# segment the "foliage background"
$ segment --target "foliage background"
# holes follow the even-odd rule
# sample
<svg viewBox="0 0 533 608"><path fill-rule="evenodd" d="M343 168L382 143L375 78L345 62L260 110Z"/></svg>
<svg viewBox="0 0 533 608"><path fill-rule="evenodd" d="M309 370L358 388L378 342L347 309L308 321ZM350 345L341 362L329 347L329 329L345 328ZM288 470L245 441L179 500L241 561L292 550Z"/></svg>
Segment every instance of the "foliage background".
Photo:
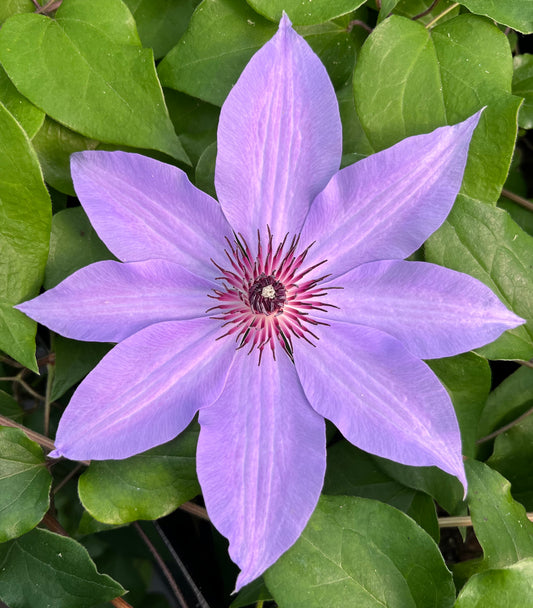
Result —
<svg viewBox="0 0 533 608"><path fill-rule="evenodd" d="M1 0L0 11L0 350L0 513L0 597L9 608L120 606L136 607L278 605L282 607L379 606L409 608L533 606L533 526L525 512L533 510L533 365L533 205L528 199L532 192L533 56L527 52L533 25L533 0L380 0L53 0L42 6L35 0ZM328 466L324 495L301 539L258 581L231 597L236 571L226 555L226 543L206 521L195 473L196 423L174 441L124 461L84 463L46 461L57 422L76 385L109 349L108 345L80 343L49 334L11 306L54 286L76 269L111 256L90 225L76 199L69 173L69 154L83 149L134 150L182 167L196 185L212 194L218 113L226 95L253 53L274 34L283 9L325 64L338 94L344 128L344 166L405 138L456 122L487 106L474 138L462 189L447 221L417 255L423 259L471 274L490 286L509 307L529 322L476 352L429 363L452 397L462 431L470 491L465 503L458 481L438 470L406 467L361 452L329 428Z"/></svg>

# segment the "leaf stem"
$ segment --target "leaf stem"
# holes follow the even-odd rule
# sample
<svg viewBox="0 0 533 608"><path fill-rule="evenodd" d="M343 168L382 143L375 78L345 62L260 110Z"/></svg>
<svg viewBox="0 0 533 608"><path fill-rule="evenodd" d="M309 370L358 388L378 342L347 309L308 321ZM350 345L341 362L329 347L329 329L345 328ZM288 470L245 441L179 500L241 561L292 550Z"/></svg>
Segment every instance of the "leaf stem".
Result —
<svg viewBox="0 0 533 608"><path fill-rule="evenodd" d="M201 506L191 502L186 502L179 506L180 509L206 521L210 521L209 517L205 508Z"/></svg>
<svg viewBox="0 0 533 608"><path fill-rule="evenodd" d="M533 203L525 198L518 195L504 188L501 193L504 197L510 200L519 204L528 210L533 211Z"/></svg>
<svg viewBox="0 0 533 608"><path fill-rule="evenodd" d="M23 431L29 438L48 450L53 450L55 446L53 441L47 437L36 432L4 416L0 415L0 426L6 426L10 427L17 428Z"/></svg>
<svg viewBox="0 0 533 608"><path fill-rule="evenodd" d="M469 527L473 525L472 520L470 516L451 516L449 517L444 517L438 518L438 523L439 527L443 528L456 527ZM533 522L533 512L529 512L525 514L529 520Z"/></svg>
<svg viewBox="0 0 533 608"><path fill-rule="evenodd" d="M171 573L164 561L138 522L133 522L133 526L148 548L149 549L170 586L177 601L181 608L187 608L187 603Z"/></svg>
<svg viewBox="0 0 533 608"><path fill-rule="evenodd" d="M47 366L47 379L45 395L44 410L44 434L49 437L50 408L51 406L51 394L55 370L55 364L50 362Z"/></svg>
<svg viewBox="0 0 533 608"><path fill-rule="evenodd" d="M481 444L490 440L505 432L532 414L533 414L533 407L532 407L519 417L488 435L477 440L475 444Z"/></svg>
<svg viewBox="0 0 533 608"><path fill-rule="evenodd" d="M443 17L461 4L459 2L455 2L455 3L451 5L426 25L426 29L429 29L437 22Z"/></svg>
<svg viewBox="0 0 533 608"><path fill-rule="evenodd" d="M441 0L434 0L430 6L427 9L413 17L412 20L417 20L425 16L431 12L436 6L440 1Z"/></svg>
<svg viewBox="0 0 533 608"><path fill-rule="evenodd" d="M45 401L45 397L44 397L38 393L32 388L22 379L22 375L26 372L26 368L24 368L15 376L10 376L0 377L0 381L9 381L17 383L21 385L24 389L27 392L38 400Z"/></svg>

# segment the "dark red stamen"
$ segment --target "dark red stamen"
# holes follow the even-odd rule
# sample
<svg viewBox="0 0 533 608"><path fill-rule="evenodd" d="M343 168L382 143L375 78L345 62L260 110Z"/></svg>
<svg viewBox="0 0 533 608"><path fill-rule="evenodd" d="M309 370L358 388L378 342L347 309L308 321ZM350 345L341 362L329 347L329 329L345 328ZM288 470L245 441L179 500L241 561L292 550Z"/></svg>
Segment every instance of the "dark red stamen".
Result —
<svg viewBox="0 0 533 608"><path fill-rule="evenodd" d="M328 325L309 316L313 310L323 311L331 305L316 299L326 297L327 291L317 285L330 275L325 275L315 279L301 281L307 275L325 262L301 268L311 246L296 255L299 237L294 237L289 243L287 234L277 247L273 249L273 236L268 229L268 241L264 248L258 231L257 256L253 255L247 242L239 233L234 243L228 242L229 247L225 252L231 267L227 269L212 261L221 274L217 279L223 282L223 289L215 289L209 296L219 302L208 311L218 311L214 318L225 322L221 325L227 329L221 337L234 335L240 348L247 347L250 353L256 347L260 352L260 361L264 347L269 346L275 359L275 345L276 341L292 357L292 337L301 338L312 344L310 337L319 340L308 326Z"/></svg>

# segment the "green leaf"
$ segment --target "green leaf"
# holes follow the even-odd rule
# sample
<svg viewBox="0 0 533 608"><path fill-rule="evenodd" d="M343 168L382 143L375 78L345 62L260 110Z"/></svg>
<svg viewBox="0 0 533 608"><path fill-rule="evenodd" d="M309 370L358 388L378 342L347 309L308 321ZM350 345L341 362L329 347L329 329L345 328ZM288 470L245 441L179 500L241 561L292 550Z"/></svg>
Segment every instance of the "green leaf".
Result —
<svg viewBox="0 0 533 608"><path fill-rule="evenodd" d="M87 216L81 207L64 209L53 216L50 240L50 249L44 283L45 289L50 289L79 269L97 261L114 259L114 257L99 238L96 232L92 227Z"/></svg>
<svg viewBox="0 0 533 608"><path fill-rule="evenodd" d="M55 370L50 397L52 401L59 399L69 389L86 376L110 350L112 345L106 343L88 342L81 342L68 339L54 333L53 338L53 349L55 353Z"/></svg>
<svg viewBox="0 0 533 608"><path fill-rule="evenodd" d="M495 608L527 606L531 605L531 599L533 595L533 559L525 559L506 568L490 570L474 575L463 588L453 608Z"/></svg>
<svg viewBox="0 0 533 608"><path fill-rule="evenodd" d="M533 269L528 262L533 254L533 238L525 233L503 210L471 200L467 201L459 197L446 221L439 230L430 237L425 246L426 260L473 276L489 286L503 302L518 315L527 320L527 324L508 331L492 344L477 350L481 355L494 359L529 359L533 354L533 302L531 295L533 288Z"/></svg>
<svg viewBox="0 0 533 608"><path fill-rule="evenodd" d="M45 465L45 460L42 450L39 445L32 441L19 429L7 427L0 427L0 543L18 537L34 528L42 519L49 507L49 495L51 484L51 476Z"/></svg>
<svg viewBox="0 0 533 608"><path fill-rule="evenodd" d="M53 118L83 135L101 141L121 145L158 150L184 162L188 160L170 121L156 73L151 49L141 49L132 15L121 0L93 0L90 4L83 0L71 0L61 5L54 19L35 14L16 15L7 20L0 31L0 58L7 73L19 91Z"/></svg>
<svg viewBox="0 0 533 608"><path fill-rule="evenodd" d="M24 413L22 409L14 398L10 395L4 391L0 390L0 414L13 420L17 422L22 423Z"/></svg>
<svg viewBox="0 0 533 608"><path fill-rule="evenodd" d="M513 90L513 94L524 98L524 102L520 109L519 116L519 124L522 128L527 129L533 128L533 55L529 54L525 54L515 56L514 61L514 70L512 84Z"/></svg>
<svg viewBox="0 0 533 608"><path fill-rule="evenodd" d="M476 448L475 443L477 436L479 418L489 394L491 385L491 372L487 360L473 353L467 353L458 356L435 360L426 362L435 373L450 395L458 419L461 432L463 452L464 456L474 456Z"/></svg>
<svg viewBox="0 0 533 608"><path fill-rule="evenodd" d="M12 608L32 608L49 606L55 608L90 608L100 601L108 601L123 594L125 590L108 576L98 573L95 566L84 547L74 540L37 528L25 535L0 546L0 597Z"/></svg>
<svg viewBox="0 0 533 608"><path fill-rule="evenodd" d="M400 0L397 4L393 13L413 19L415 16L419 22L425 25L429 24L434 19L449 9L455 4L454 0L441 0L436 4L431 0ZM438 22L441 23L455 17L459 14L460 7L456 6L442 17ZM431 8L429 12L421 17L419 15Z"/></svg>
<svg viewBox="0 0 533 608"><path fill-rule="evenodd" d="M0 25L7 19L13 15L23 13L29 13L35 11L35 6L31 0L3 0L0 4Z"/></svg>
<svg viewBox="0 0 533 608"><path fill-rule="evenodd" d="M27 367L37 372L34 338L37 324L12 306L36 295L41 285L48 251L51 216L51 202L43 181L36 155L26 134L10 113L0 104L0 194L0 348Z"/></svg>
<svg viewBox="0 0 533 608"><path fill-rule="evenodd" d="M338 0L334 3L329 0L247 0L248 4L258 13L276 23L280 21L283 11L286 12L293 25L306 25L319 24L341 16L354 11L362 5L367 0Z"/></svg>
<svg viewBox="0 0 533 608"><path fill-rule="evenodd" d="M533 459L533 416L530 415L507 431L497 437L494 444L494 451L487 464L496 470L510 482L513 497L524 505L527 510L533 510L533 480L531 466Z"/></svg>
<svg viewBox="0 0 533 608"><path fill-rule="evenodd" d="M533 557L533 524L528 520L524 507L511 498L509 482L498 473L483 463L468 459L465 464L469 486L468 501L473 524L476 535L483 549L484 556L483 565L487 568L498 568L511 565L526 557Z"/></svg>
<svg viewBox="0 0 533 608"><path fill-rule="evenodd" d="M195 165L207 146L216 141L217 128L220 108L184 94L172 89L165 89L165 95L171 118L175 128L186 151Z"/></svg>
<svg viewBox="0 0 533 608"><path fill-rule="evenodd" d="M75 152L90 149L95 149L98 144L95 140L88 139L82 135L71 130L46 116L46 118L42 126L33 139L33 144L39 159L47 183L57 190L68 195L75 196L70 171L70 155Z"/></svg>
<svg viewBox="0 0 533 608"><path fill-rule="evenodd" d="M490 393L481 416L478 432L478 439L485 436L517 418L533 406L533 369L523 366L509 376Z"/></svg>
<svg viewBox="0 0 533 608"><path fill-rule="evenodd" d="M301 608L333 608L349 606L391 608L439 608L449 607L455 596L451 575L447 569L437 546L429 536L403 513L381 502L352 497L322 497L306 528L296 543L265 574L266 583L280 607Z"/></svg>
<svg viewBox="0 0 533 608"><path fill-rule="evenodd" d="M434 502L429 496L397 482L382 470L371 455L357 448L348 442L343 440L328 448L328 458L323 493L330 495L341 495L356 496L378 500L386 503L408 514L438 542L439 532Z"/></svg>
<svg viewBox="0 0 533 608"><path fill-rule="evenodd" d="M487 106L472 140L462 191L466 196L495 203L499 195L508 171L514 147L517 116L520 99L511 95L512 59L510 47L504 34L484 19L471 15L461 15L428 31L421 24L402 17L393 16L380 24L368 38L360 52L354 75L354 88L356 108L362 125L374 150L381 150L408 136L423 133L445 124L453 124L465 119L483 107Z"/></svg>
<svg viewBox="0 0 533 608"><path fill-rule="evenodd" d="M485 16L522 33L529 33L533 32L533 17L532 4L531 0L460 0L460 3L474 13Z"/></svg>
<svg viewBox="0 0 533 608"><path fill-rule="evenodd" d="M214 182L215 167L217 150L217 146L216 142L214 142L206 147L199 159L196 167L195 176L195 182L198 188L216 198L216 194Z"/></svg>
<svg viewBox="0 0 533 608"><path fill-rule="evenodd" d="M10 80L2 66L0 64L0 101L6 108L16 119L24 129L30 139L37 133L44 121L45 115L42 111L31 103L22 95L17 90Z"/></svg>
<svg viewBox="0 0 533 608"><path fill-rule="evenodd" d="M124 0L134 17L143 46L152 48L156 59L163 57L174 46L185 31L191 16L200 0L143 0Z"/></svg>
<svg viewBox="0 0 533 608"><path fill-rule="evenodd" d="M124 460L104 461L93 461L79 481L79 496L85 508L96 519L105 523L116 524L126 523L140 519L156 519L168 514L200 492L195 469L195 454L199 429L194 425L170 442Z"/></svg>
<svg viewBox="0 0 533 608"><path fill-rule="evenodd" d="M259 577L241 589L236 597L231 604L229 608L243 608L257 604L261 601L262 602L272 600L272 595L267 588L262 577Z"/></svg>
<svg viewBox="0 0 533 608"><path fill-rule="evenodd" d="M194 13L186 32L179 42L159 64L158 71L163 86L178 90L216 105L221 105L253 54L277 32L277 26L257 14L243 0L203 0ZM364 32L353 30L348 33L345 20L336 23L330 22L319 25L297 28L323 61L335 86L343 85L351 73L356 51L364 36ZM224 31L224 36L213 36L212 31Z"/></svg>

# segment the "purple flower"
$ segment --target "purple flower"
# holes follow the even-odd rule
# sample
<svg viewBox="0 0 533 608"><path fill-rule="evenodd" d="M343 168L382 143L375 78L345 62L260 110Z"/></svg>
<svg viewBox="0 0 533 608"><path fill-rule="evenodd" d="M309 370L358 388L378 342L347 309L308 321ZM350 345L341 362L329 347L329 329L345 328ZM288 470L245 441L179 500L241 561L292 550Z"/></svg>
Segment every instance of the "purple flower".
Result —
<svg viewBox="0 0 533 608"><path fill-rule="evenodd" d="M404 261L443 223L460 188L470 140L479 114L457 125L407 139L393 147L341 170L341 126L335 94L323 65L284 16L277 34L251 60L222 107L219 125L216 188L220 203L194 187L180 169L138 155L119 152L85 152L73 155L72 172L76 193L99 235L120 261L98 262L80 270L53 289L17 308L69 339L119 343L80 384L60 423L52 456L74 459L121 459L172 439L199 413L198 474L210 519L230 541L230 556L241 567L237 589L257 577L296 541L317 503L325 471L325 417L333 421L347 439L364 450L408 465L440 467L466 484L458 424L447 392L421 359L447 357L485 344L524 321L506 309L488 288L471 277L429 263Z"/></svg>

